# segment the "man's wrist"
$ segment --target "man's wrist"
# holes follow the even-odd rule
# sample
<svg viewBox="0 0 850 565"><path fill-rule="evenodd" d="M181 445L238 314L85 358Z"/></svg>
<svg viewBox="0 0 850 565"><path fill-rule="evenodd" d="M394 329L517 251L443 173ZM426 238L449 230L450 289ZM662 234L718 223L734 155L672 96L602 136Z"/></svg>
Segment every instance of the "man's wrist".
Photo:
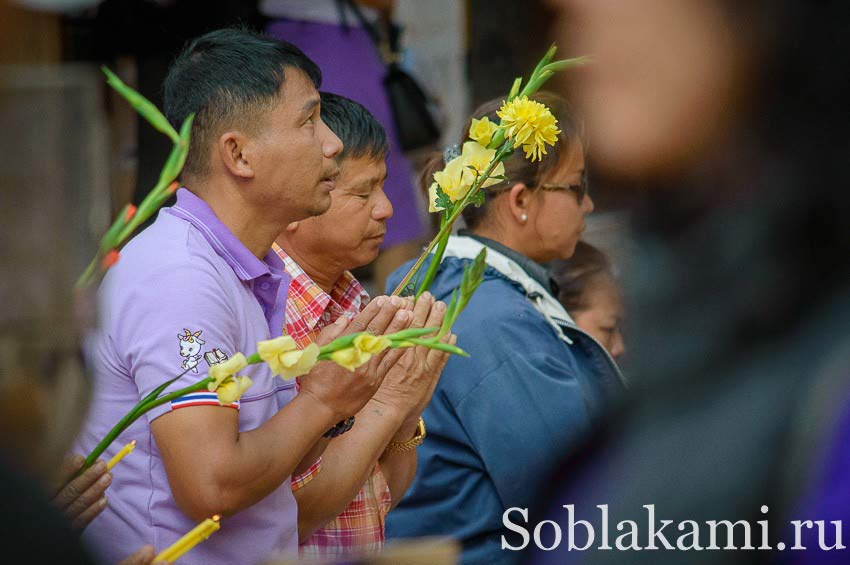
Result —
<svg viewBox="0 0 850 565"><path fill-rule="evenodd" d="M401 426L397 429L396 433L391 440L394 443L402 443L411 439L417 433L419 421L419 415L415 417L405 419Z"/></svg>
<svg viewBox="0 0 850 565"><path fill-rule="evenodd" d="M292 402L297 401L309 406L311 416L315 417L316 421L321 422L322 434L330 428L346 418L346 416L337 412L311 392L302 388L295 397Z"/></svg>

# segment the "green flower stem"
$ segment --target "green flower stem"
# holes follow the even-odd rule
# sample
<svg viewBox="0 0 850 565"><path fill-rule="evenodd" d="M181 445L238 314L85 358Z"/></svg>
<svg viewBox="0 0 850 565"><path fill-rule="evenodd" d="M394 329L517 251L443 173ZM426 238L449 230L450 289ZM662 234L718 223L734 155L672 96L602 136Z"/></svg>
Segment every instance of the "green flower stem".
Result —
<svg viewBox="0 0 850 565"><path fill-rule="evenodd" d="M75 288L82 289L90 285L97 273L99 265L102 259L102 255L98 252L88 265L82 275L80 276L75 284Z"/></svg>
<svg viewBox="0 0 850 565"><path fill-rule="evenodd" d="M140 417L147 412L154 408L174 399L206 387L210 380L208 376L198 382L158 398L150 399L150 394L138 404L116 424L98 444L94 449L86 458L83 465L78 474L80 474L90 467L118 436ZM176 380L179 376L171 381Z"/></svg>
<svg viewBox="0 0 850 565"><path fill-rule="evenodd" d="M486 180L490 177L498 163L502 161L512 150L510 141L506 141L497 152L485 171L476 181L464 197L454 208L446 223L438 233L432 240L419 258L392 293L392 295L399 295L401 291L405 288L413 276L418 272L425 260L438 243L444 238L448 238L454 223L460 215L463 210L469 203L472 197L480 188Z"/></svg>
<svg viewBox="0 0 850 565"><path fill-rule="evenodd" d="M459 347L445 343L434 338L429 340L425 340L416 338L411 338L405 342L413 345L417 345L426 347L465 357L469 357L469 354Z"/></svg>
<svg viewBox="0 0 850 565"><path fill-rule="evenodd" d="M448 231L445 236L440 240L435 251L434 256L427 270L424 278L417 287L415 294L415 298L418 299L421 295L423 293L429 289L435 277L440 265L448 243L449 235Z"/></svg>
<svg viewBox="0 0 850 565"><path fill-rule="evenodd" d="M140 417L152 409L172 400L206 387L212 379L208 376L195 383L163 396L159 396L165 389L187 373L191 369L187 369L181 373L160 385L136 404L106 435L86 458L82 467L77 474L81 474L90 467L118 436ZM393 343L393 347L398 347L400 343L406 341L460 355L467 355L460 348L429 340L419 340L421 336L437 332L439 328L412 328L383 336L390 339ZM367 332L358 332L337 339L321 348L319 359L328 360L334 351L352 346L354 338ZM262 362L258 352L246 357L248 365L258 364Z"/></svg>

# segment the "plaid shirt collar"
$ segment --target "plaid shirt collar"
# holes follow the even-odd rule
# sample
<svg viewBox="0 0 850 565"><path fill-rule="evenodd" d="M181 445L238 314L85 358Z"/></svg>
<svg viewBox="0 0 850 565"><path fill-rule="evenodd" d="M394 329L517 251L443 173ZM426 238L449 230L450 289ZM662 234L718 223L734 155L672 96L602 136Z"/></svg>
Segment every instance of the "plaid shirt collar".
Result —
<svg viewBox="0 0 850 565"><path fill-rule="evenodd" d="M287 304L286 333L292 336L299 344L306 338L313 338L324 327L344 315L351 318L361 311L369 301L369 295L353 275L346 270L328 294L275 242L272 249L283 262L285 271L291 278Z"/></svg>

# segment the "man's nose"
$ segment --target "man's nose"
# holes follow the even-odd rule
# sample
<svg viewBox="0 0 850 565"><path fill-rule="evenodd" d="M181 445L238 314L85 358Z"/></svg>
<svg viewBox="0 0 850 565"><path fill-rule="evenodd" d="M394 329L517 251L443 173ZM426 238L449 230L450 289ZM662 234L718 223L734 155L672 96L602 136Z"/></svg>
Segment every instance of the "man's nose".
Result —
<svg viewBox="0 0 850 565"><path fill-rule="evenodd" d="M372 218L375 220L386 220L392 217L393 213L393 206L383 190L380 190L374 207L372 211Z"/></svg>
<svg viewBox="0 0 850 565"><path fill-rule="evenodd" d="M342 152L343 148L343 144L339 137L328 127L322 121L322 126L325 134L322 143L323 153L326 158L334 158Z"/></svg>

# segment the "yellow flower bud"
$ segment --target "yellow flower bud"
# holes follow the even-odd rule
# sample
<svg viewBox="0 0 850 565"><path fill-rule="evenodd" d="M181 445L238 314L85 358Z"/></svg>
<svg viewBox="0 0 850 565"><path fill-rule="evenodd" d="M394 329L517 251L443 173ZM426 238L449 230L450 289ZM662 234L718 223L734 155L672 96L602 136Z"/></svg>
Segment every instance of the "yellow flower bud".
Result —
<svg viewBox="0 0 850 565"><path fill-rule="evenodd" d="M392 341L384 336L376 336L366 333L364 333L356 337L353 341L353 345L362 352L372 355L380 353L392 345Z"/></svg>
<svg viewBox="0 0 850 565"><path fill-rule="evenodd" d="M364 352L356 347L352 346L332 353L330 356L331 360L350 371L353 371L370 360L372 356L372 354Z"/></svg>
<svg viewBox="0 0 850 565"><path fill-rule="evenodd" d="M490 142L494 133L498 129L498 125L491 121L486 116L480 119L473 119L469 131L469 137L475 141L486 147Z"/></svg>
<svg viewBox="0 0 850 565"><path fill-rule="evenodd" d="M291 336L285 335L274 339L258 342L257 349L260 358L267 363L273 373L285 380L291 379L308 373L316 363L319 353L319 347L315 344L310 344L303 350L298 350L296 342Z"/></svg>

